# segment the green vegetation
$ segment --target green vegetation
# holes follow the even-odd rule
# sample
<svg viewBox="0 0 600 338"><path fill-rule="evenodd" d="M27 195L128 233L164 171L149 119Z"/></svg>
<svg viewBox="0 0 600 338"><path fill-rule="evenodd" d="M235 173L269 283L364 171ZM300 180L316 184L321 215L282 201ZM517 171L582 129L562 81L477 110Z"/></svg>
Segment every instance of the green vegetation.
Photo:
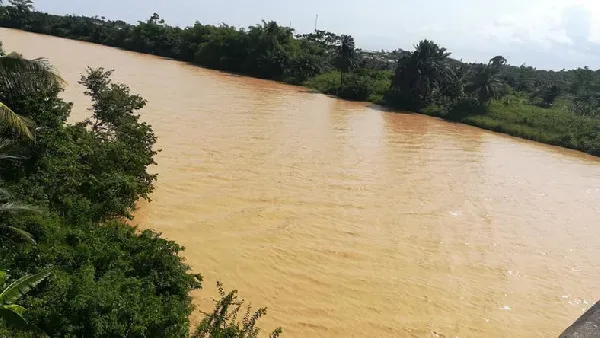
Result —
<svg viewBox="0 0 600 338"><path fill-rule="evenodd" d="M544 71L523 65L519 67L510 66L503 56L493 56L488 64L469 64L450 58L450 52L429 40L420 41L413 51L372 52L356 49L354 39L350 36L318 31L308 34L296 34L292 28L280 26L275 22L266 22L246 28L206 25L196 22L193 26L184 28L169 26L156 13L147 20L135 25L96 17L61 16L32 11L31 1L11 0L12 6L1 7L0 25L45 34L102 44L189 62L200 66L306 86L321 92L350 100L368 101L400 110L424 113L521 137L580 150L600 156L600 132L597 127L600 116L600 73L586 67L569 71ZM561 101L561 106L555 106L555 101ZM510 100L518 96L518 101Z"/></svg>
<svg viewBox="0 0 600 338"><path fill-rule="evenodd" d="M40 283L50 275L50 269L46 269L34 275L27 275L6 286L5 285L8 275L5 271L0 271L0 286L4 286L3 290L0 294L0 319L1 317L7 327L12 328L30 330L36 332L40 331L34 326L27 322L23 316L26 310L24 307L15 304L14 302L18 300L29 291Z"/></svg>
<svg viewBox="0 0 600 338"><path fill-rule="evenodd" d="M211 313L206 313L206 317L198 326L192 336L192 338L227 338L231 337L240 338L256 338L261 330L256 325L257 321L266 314L266 308L260 308L252 314L250 306L248 306L241 322L237 320L242 308L244 301L239 299L236 290L226 293L223 288L222 284L218 282L217 285L221 298L215 301L216 305L214 309ZM282 331L279 327L269 335L269 338L278 338Z"/></svg>
<svg viewBox="0 0 600 338"><path fill-rule="evenodd" d="M12 152L20 155L1 163L0 174L4 188L13 193L4 205L14 209L16 201L25 201L41 210L36 213L0 213L0 225L17 233L30 233L38 245L20 240L1 241L0 246L0 266L18 278L35 273L49 265L54 265L53 274L40 286L23 297L23 304L30 309L22 316L50 336L187 336L189 323L187 317L192 310L188 290L200 286L199 276L190 274L178 254L182 248L150 231L139 232L118 220L129 216L137 199L147 197L151 191L155 176L147 174L146 168L153 163L155 137L149 125L139 121L138 111L146 101L130 93L126 86L112 83L109 78L110 72L90 69L82 79L94 103L91 120L74 125L65 125L71 106L59 98L60 82L42 82L36 73L21 71L10 63L2 65L17 70L0 74L11 78L0 80L1 101L36 126L35 141L15 138L9 129L1 137L12 138ZM14 90L6 83L13 83L24 90Z"/></svg>
<svg viewBox="0 0 600 338"><path fill-rule="evenodd" d="M156 137L150 125L141 121L140 112L147 102L124 85L112 82L110 70L87 69L80 82L92 102L90 119L71 125L66 122L73 106L60 98L63 81L45 60L27 60L18 55L0 53L0 243L0 268L16 279L7 297L0 296L0 336L29 337L41 332L54 337L189 337L190 331L189 315L193 311L189 291L201 287L202 276L192 273L179 255L184 248L152 231L133 228L126 224L139 199L148 199L158 178L147 171L154 163ZM450 53L430 40L421 41L413 51L371 52L356 49L351 36L319 31L304 35L294 35L294 30L269 21L244 29L224 25L217 27L198 23L187 28L167 26L158 14L136 25L96 18L51 15L33 11L30 0L12 0L0 9L0 26L87 41L177 59L207 67L306 86L350 100L365 100L403 110L410 110L543 142L581 150L596 156L600 155L600 73L584 67L573 71L541 71L527 66L511 67L503 56L495 56L486 64L466 64L450 58ZM219 284L221 299L191 335L195 337L257 337L256 322L266 311L249 312L238 322L242 304L235 291L226 293ZM6 273L0 273L2 287L6 281ZM279 336L279 328L271 336Z"/></svg>
<svg viewBox="0 0 600 338"><path fill-rule="evenodd" d="M111 81L111 72L103 69L87 69L80 82L93 103L89 119L75 124L66 124L72 105L59 98L64 81L44 59L27 60L14 53L6 56L0 51L0 223L0 307L0 337L170 337L188 337L191 331L188 317L193 310L189 292L201 286L202 276L193 274L180 256L182 247L152 231L137 229L126 224L139 199L149 197L157 177L146 170L154 163L156 138L150 125L140 120L140 112L147 102L124 85ZM231 316L219 320L220 325L210 331L222 337L250 337L246 333L256 331L255 322L247 330L245 321L238 331L230 330L239 325ZM30 1L12 0L11 15L28 14ZM7 287L8 273L12 282Z"/></svg>
<svg viewBox="0 0 600 338"><path fill-rule="evenodd" d="M306 81L305 85L318 91L330 95L336 95L344 99L362 101L368 101L379 104L383 102L383 98L390 86L393 73L390 71L372 71L366 70L348 74L344 76L344 83L341 85L341 74L337 71L332 71L318 75Z"/></svg>

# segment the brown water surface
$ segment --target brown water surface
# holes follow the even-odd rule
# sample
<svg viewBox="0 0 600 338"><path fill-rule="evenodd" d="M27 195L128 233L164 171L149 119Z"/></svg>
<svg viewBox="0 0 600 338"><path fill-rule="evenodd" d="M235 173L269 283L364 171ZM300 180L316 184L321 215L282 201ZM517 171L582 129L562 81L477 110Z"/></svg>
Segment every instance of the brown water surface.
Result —
<svg viewBox="0 0 600 338"><path fill-rule="evenodd" d="M269 328L282 324L286 337L333 337L462 336L535 337L556 336L600 296L600 161L580 153L528 142L419 115L403 115L379 111L362 104L344 102L298 88L267 81L229 75L155 57L90 44L2 29L0 36L7 50L16 50L28 57L46 56L69 83L65 97L75 103L73 119L85 119L89 103L76 81L87 65L115 69L115 77L149 100L142 117L154 126L162 151L157 159L159 179L152 203L143 205L137 214L137 221L186 246L186 260L206 278L205 288L194 294L197 303L206 309L218 278L258 306L268 306L269 314L261 324Z"/></svg>

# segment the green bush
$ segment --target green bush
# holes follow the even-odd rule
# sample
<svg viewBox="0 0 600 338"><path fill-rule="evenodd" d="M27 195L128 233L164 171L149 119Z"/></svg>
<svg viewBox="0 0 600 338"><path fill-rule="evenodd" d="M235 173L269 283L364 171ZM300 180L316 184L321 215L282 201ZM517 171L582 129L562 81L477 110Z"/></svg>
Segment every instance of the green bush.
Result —
<svg viewBox="0 0 600 338"><path fill-rule="evenodd" d="M215 301L215 305L214 310L206 315L202 322L197 326L191 338L256 338L261 330L256 325L258 320L267 313L267 308L261 308L252 313L251 308L249 304L240 322L239 320L244 302L238 298L237 289L226 293L221 283L217 282L220 299ZM282 332L282 328L278 328L269 334L269 338L278 338Z"/></svg>
<svg viewBox="0 0 600 338"><path fill-rule="evenodd" d="M189 329L188 315L193 311L189 291L200 286L200 277L188 274L189 269L178 255L183 249L175 243L161 238L158 234L148 230L140 232L124 223L113 221L102 224L79 224L65 223L58 215L16 216L9 220L13 225L30 231L38 241L38 245L22 246L17 250L7 243L0 243L0 266L9 270L13 276L20 276L37 271L41 266L54 265L53 272L48 281L28 294L22 303L29 309L25 314L26 318L52 337L185 337Z"/></svg>
<svg viewBox="0 0 600 338"><path fill-rule="evenodd" d="M29 232L38 243L34 245L13 241L0 241L0 267L16 278L33 273L49 265L55 267L49 279L27 295L21 304L28 308L24 318L51 336L60 337L186 337L189 332L189 316L192 311L189 291L200 286L200 276L191 274L179 255L183 248L149 230L139 232L122 221L129 217L138 199L147 197L152 190L155 176L147 173L147 167L153 164L155 136L150 126L139 120L139 111L146 102L140 97L130 93L129 87L110 81L111 72L89 69L82 80L93 103L92 118L84 124L64 125L72 107L59 99L60 88L51 88L6 97L2 100L39 126L34 143L17 143L26 160L3 163L0 169L3 187L8 187L18 199L37 206L38 213L0 214L0 227L10 226ZM0 322L0 334L7 331ZM12 336L29 334L14 332Z"/></svg>
<svg viewBox="0 0 600 338"><path fill-rule="evenodd" d="M374 84L374 80L370 77L351 73L344 76L344 81L341 87L338 95L342 98L350 100L359 101L365 101L373 94Z"/></svg>
<svg viewBox="0 0 600 338"><path fill-rule="evenodd" d="M341 82L340 73L335 71L331 71L326 73L320 74L306 81L305 81L304 85L325 94L332 95L336 95L340 87Z"/></svg>
<svg viewBox="0 0 600 338"><path fill-rule="evenodd" d="M382 103L385 94L390 86L392 73L389 71L358 71L355 73L344 74L344 82L341 86L341 77L339 72L333 71L327 73L321 74L306 81L304 85L325 94L332 95L337 95L342 98L357 101L370 101L376 103Z"/></svg>

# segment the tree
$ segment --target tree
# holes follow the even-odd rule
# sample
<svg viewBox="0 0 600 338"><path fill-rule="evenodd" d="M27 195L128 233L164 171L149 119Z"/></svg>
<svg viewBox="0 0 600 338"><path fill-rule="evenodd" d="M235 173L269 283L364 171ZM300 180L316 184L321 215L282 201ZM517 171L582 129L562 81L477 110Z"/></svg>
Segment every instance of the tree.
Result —
<svg viewBox="0 0 600 338"><path fill-rule="evenodd" d="M547 87L543 89L541 99L542 97L542 104L546 107L552 106L557 97L561 95L561 89L558 85L554 84L552 85Z"/></svg>
<svg viewBox="0 0 600 338"><path fill-rule="evenodd" d="M354 38L348 35L342 35L340 41L336 58L336 65L340 73L341 86L343 87L344 83L344 75L347 73L352 71L356 65L357 61Z"/></svg>
<svg viewBox="0 0 600 338"><path fill-rule="evenodd" d="M15 304L15 302L40 283L50 275L50 269L45 269L38 273L33 275L27 275L15 281L11 284L6 286L8 275L5 271L0 271L0 286L3 286L3 290L0 294L0 318L4 320L5 325L12 328L21 329L36 328L26 321L22 314L27 310L23 307Z"/></svg>
<svg viewBox="0 0 600 338"><path fill-rule="evenodd" d="M30 130L31 121L18 114L8 107L4 102L9 101L17 95L22 95L43 88L53 86L61 86L65 83L55 70L45 59L41 58L31 60L25 59L15 53L4 56L0 56L0 132L5 132L9 131L16 135L28 138L33 140L33 135Z"/></svg>
<svg viewBox="0 0 600 338"><path fill-rule="evenodd" d="M263 78L278 79L282 79L283 76L290 63L291 55L291 42L293 38L293 29L286 27L280 26L274 21L267 22L263 21L261 25L250 26L247 35L247 39L240 39L235 43L242 51L246 49L248 53L245 62L243 62L245 69L256 76Z"/></svg>
<svg viewBox="0 0 600 338"><path fill-rule="evenodd" d="M593 71L587 67L577 69L574 72L570 90L573 95L573 104L572 109L575 114L586 116L595 116L600 114L600 80Z"/></svg>
<svg viewBox="0 0 600 338"><path fill-rule="evenodd" d="M507 59L502 56L498 55L490 59L488 65L492 66L497 67L503 66L507 64Z"/></svg>
<svg viewBox="0 0 600 338"><path fill-rule="evenodd" d="M500 95L502 88L502 83L499 78L496 67L487 65L489 66L483 66L472 75L465 87L465 90L476 97L480 105L488 104L491 99L496 98Z"/></svg>
<svg viewBox="0 0 600 338"><path fill-rule="evenodd" d="M435 101L437 96L443 96L447 86L450 86L457 81L456 76L453 70L449 65L448 60L450 54L442 47L429 40L424 40L415 46L415 51L408 54L401 54L396 69L388 95L391 102L405 109L410 109L419 110L426 105Z"/></svg>
<svg viewBox="0 0 600 338"><path fill-rule="evenodd" d="M33 1L31 0L9 0L9 2L10 6L14 7L18 10L17 11L22 13L25 12L30 12L34 10ZM1 1L0 4L2 3Z"/></svg>

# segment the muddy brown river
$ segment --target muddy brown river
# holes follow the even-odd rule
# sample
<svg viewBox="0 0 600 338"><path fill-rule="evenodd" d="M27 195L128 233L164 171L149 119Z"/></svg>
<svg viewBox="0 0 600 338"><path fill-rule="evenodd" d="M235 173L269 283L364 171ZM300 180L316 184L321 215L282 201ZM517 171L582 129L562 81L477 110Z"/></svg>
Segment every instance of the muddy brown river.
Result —
<svg viewBox="0 0 600 338"><path fill-rule="evenodd" d="M178 62L96 45L2 29L0 35L6 49L19 51L27 57L47 56L69 84L64 96L75 103L72 120L85 119L89 103L77 81L87 65L115 69L115 79L125 83L150 102L141 114L154 128L162 151L157 158L159 178L151 204L142 204L136 214L136 223L156 230L185 246L186 261L206 278L203 290L193 293L196 304L206 310L215 294L215 281L220 280L257 306L268 306L269 312L260 325L268 329L281 324L285 337L555 337L600 297L600 160L580 153L525 141L424 116L384 112L365 104L344 102L296 87L207 70Z"/></svg>

